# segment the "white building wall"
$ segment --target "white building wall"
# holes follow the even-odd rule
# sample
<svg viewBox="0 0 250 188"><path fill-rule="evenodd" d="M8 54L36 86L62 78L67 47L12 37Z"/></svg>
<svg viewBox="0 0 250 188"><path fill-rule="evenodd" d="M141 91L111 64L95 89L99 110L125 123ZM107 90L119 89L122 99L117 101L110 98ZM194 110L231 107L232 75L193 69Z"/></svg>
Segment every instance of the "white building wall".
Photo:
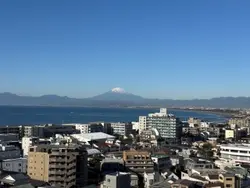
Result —
<svg viewBox="0 0 250 188"><path fill-rule="evenodd" d="M18 158L14 159L11 159L3 160L1 166L2 166L2 170L14 172L18 172L27 173L27 158Z"/></svg>
<svg viewBox="0 0 250 188"><path fill-rule="evenodd" d="M132 129L135 130L139 130L139 122L132 122Z"/></svg>
<svg viewBox="0 0 250 188"><path fill-rule="evenodd" d="M139 116L139 134L141 134L143 130L146 130L146 121L147 117L145 116Z"/></svg>
<svg viewBox="0 0 250 188"><path fill-rule="evenodd" d="M29 148L30 147L32 143L31 139L33 138L31 137L23 137L22 140L22 144L23 156L28 156Z"/></svg>
<svg viewBox="0 0 250 188"><path fill-rule="evenodd" d="M236 164L237 162L244 163L250 163L250 145L248 144L229 144L227 145L220 145L220 148L221 158L235 160Z"/></svg>
<svg viewBox="0 0 250 188"><path fill-rule="evenodd" d="M75 127L78 131L79 129L81 134L89 133L89 124L75 124Z"/></svg>

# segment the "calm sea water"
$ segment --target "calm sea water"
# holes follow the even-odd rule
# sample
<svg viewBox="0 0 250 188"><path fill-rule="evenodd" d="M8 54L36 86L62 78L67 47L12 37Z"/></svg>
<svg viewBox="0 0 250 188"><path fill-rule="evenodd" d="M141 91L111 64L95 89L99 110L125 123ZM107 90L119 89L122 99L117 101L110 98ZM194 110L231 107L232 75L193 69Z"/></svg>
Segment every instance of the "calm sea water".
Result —
<svg viewBox="0 0 250 188"><path fill-rule="evenodd" d="M138 117L159 111L159 109L147 109L109 108L97 108L75 107L12 107L0 106L0 125L38 124L55 123L55 124L66 123L85 123L98 121L111 122L125 122L138 121ZM215 114L211 114L200 112L196 112L176 110L169 110L169 114L170 113L174 114L182 120L186 120L190 117L196 117L202 119L206 121L212 121L221 122L226 121L226 118Z"/></svg>

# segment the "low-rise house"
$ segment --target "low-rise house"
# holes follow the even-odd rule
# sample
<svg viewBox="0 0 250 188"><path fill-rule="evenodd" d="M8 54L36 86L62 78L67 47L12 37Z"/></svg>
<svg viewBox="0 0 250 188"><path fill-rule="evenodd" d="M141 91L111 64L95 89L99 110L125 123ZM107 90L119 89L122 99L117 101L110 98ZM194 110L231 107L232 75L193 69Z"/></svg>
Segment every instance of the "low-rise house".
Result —
<svg viewBox="0 0 250 188"><path fill-rule="evenodd" d="M151 158L153 161L157 170L159 171L163 171L162 170L170 168L171 164L171 161L169 156L164 154L155 154L151 156Z"/></svg>
<svg viewBox="0 0 250 188"><path fill-rule="evenodd" d="M160 176L161 175L157 172L153 172L155 173L144 173L144 187L146 188L150 188L154 183L159 182Z"/></svg>
<svg viewBox="0 0 250 188"><path fill-rule="evenodd" d="M205 178L196 173L192 174L184 173L186 172L181 172L181 179L183 180L187 180L197 182L201 182L199 183L206 184L210 182Z"/></svg>
<svg viewBox="0 0 250 188"><path fill-rule="evenodd" d="M104 182L101 184L100 188L130 188L131 186L130 184L131 178L129 173L120 172L116 172L116 173L106 175L105 178Z"/></svg>
<svg viewBox="0 0 250 188"><path fill-rule="evenodd" d="M197 158L188 158L184 160L185 162L185 169L203 168L208 169L213 169L214 167L214 163L208 160Z"/></svg>

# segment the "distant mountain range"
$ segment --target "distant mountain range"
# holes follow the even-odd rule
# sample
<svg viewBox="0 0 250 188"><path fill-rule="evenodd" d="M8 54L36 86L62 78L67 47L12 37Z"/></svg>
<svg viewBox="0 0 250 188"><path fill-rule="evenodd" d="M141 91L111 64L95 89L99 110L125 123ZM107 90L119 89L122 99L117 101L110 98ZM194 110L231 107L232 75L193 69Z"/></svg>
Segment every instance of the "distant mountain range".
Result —
<svg viewBox="0 0 250 188"><path fill-rule="evenodd" d="M0 93L0 105L17 105L26 106L78 106L101 107L200 107L223 108L250 108L250 97L223 97L208 99L181 100L163 99L148 99L143 97L128 93L124 90L120 88L115 88L105 93L89 98L85 98L81 99L65 97L54 95L45 95L37 97L21 96L14 94L6 92L4 93Z"/></svg>

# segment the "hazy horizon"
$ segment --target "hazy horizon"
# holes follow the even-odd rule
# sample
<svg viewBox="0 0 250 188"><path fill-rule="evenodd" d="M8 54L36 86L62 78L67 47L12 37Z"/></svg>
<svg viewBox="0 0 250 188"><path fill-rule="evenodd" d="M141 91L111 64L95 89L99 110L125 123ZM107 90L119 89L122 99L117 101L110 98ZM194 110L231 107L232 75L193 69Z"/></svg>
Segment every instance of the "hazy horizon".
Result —
<svg viewBox="0 0 250 188"><path fill-rule="evenodd" d="M83 97L79 97L63 95L52 93L37 95L26 94L9 92L9 91L4 92L0 92L1 93L8 93L15 94L19 96L34 97L39 97L49 95L54 95L62 97L66 97L80 99L92 98L92 97L100 95L110 91L112 90L108 90L106 91L102 92L104 93L99 93L92 96ZM199 99L197 100L208 99L216 98L227 97L236 97L234 98L241 97L250 97L250 96L217 96L209 98L172 98L174 97L166 98L160 98L154 97L156 98L145 97L141 95L138 95L134 93L128 92L131 94L136 95L142 97L146 99L159 99L180 100L194 100Z"/></svg>

